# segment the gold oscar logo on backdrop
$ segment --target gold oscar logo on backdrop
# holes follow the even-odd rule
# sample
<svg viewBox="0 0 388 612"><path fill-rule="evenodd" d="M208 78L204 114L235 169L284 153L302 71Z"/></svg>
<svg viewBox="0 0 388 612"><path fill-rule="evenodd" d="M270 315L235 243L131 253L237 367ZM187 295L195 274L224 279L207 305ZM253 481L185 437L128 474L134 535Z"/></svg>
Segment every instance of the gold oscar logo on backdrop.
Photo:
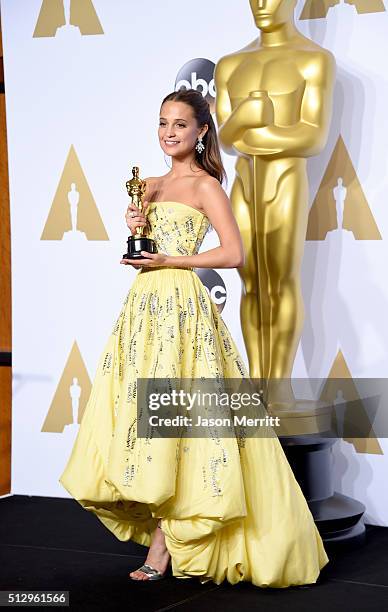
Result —
<svg viewBox="0 0 388 612"><path fill-rule="evenodd" d="M108 240L108 236L90 188L73 145L72 145L69 152L62 175L60 179L42 235L41 240Z"/></svg>
<svg viewBox="0 0 388 612"><path fill-rule="evenodd" d="M101 24L93 4L92 0L43 0L33 36L34 38L49 37L56 37L59 28L62 33L77 31L82 35L99 35L104 34Z"/></svg>
<svg viewBox="0 0 388 612"><path fill-rule="evenodd" d="M358 453L380 454L384 454L372 428L369 418L362 400L360 396L355 382L341 350L339 350L330 370L325 384L321 393L320 399L334 404L334 410L341 407L341 403L349 402L349 407L345 407L345 421L343 435L343 440L352 444ZM354 423L354 418L349 414L348 410L353 410L357 412L357 425L360 426L362 431L369 431L368 437L358 438L354 438L346 437L346 423Z"/></svg>
<svg viewBox="0 0 388 612"><path fill-rule="evenodd" d="M341 136L339 136L337 143L310 211L306 239L310 241L316 241L325 240L328 233L337 230L346 230L353 233L355 240L381 240L382 238L357 175L349 153Z"/></svg>
<svg viewBox="0 0 388 612"><path fill-rule="evenodd" d="M56 390L47 415L41 430L43 432L62 433L66 426L76 426L80 424L91 390L91 381L76 341L74 343L63 372Z"/></svg>
<svg viewBox="0 0 388 612"><path fill-rule="evenodd" d="M302 20L325 18L331 8L344 4L354 7L358 14L375 13L386 11L383 0L306 0L300 18Z"/></svg>

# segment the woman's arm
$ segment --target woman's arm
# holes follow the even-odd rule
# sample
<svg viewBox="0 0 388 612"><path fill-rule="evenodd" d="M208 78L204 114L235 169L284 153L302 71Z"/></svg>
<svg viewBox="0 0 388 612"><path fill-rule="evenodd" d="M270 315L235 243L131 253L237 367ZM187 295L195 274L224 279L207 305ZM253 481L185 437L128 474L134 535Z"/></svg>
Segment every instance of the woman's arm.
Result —
<svg viewBox="0 0 388 612"><path fill-rule="evenodd" d="M167 256L167 261L165 265L171 265L179 267L218 268L239 268L245 265L245 254L239 229L232 210L230 201L218 180L212 177L205 177L198 182L197 196L202 209L208 218L211 224L216 231L221 245L200 254L189 256Z"/></svg>

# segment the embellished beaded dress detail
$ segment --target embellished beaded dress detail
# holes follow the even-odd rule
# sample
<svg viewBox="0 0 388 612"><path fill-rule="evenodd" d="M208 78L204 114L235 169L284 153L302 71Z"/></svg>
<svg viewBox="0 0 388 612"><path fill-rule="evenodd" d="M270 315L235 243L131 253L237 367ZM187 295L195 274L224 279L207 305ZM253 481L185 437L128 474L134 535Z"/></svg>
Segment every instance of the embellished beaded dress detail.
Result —
<svg viewBox="0 0 388 612"><path fill-rule="evenodd" d="M232 337L217 308L194 270L170 267L142 268L136 276L99 360L90 396L67 464L59 480L66 490L87 510L91 512L121 541L130 540L149 546L159 517L170 554L173 574L178 578L197 576L203 581L212 580L219 585L225 579L234 584L243 580L262 587L283 587L316 582L321 568L329 561L306 501L289 465L277 436L260 437L152 438L137 438L137 378L249 378L249 374ZM210 225L206 216L197 209L177 202L153 202L149 204L147 236L155 240L158 251L173 255L193 255L198 253Z"/></svg>

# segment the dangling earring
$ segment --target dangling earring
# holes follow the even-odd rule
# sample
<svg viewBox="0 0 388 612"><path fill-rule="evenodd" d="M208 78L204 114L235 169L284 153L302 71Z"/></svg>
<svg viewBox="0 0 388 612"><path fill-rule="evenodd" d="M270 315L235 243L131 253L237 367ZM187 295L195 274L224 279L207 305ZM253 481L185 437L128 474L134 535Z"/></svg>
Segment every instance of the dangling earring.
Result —
<svg viewBox="0 0 388 612"><path fill-rule="evenodd" d="M205 146L202 141L202 137L199 137L196 145L195 148L200 155L205 149Z"/></svg>

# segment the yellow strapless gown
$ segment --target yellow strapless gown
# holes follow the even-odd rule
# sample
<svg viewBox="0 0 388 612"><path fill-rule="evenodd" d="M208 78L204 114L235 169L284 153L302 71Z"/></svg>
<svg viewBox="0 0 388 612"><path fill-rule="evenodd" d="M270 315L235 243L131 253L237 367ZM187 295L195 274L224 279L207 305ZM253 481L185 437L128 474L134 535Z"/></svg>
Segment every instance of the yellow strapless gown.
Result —
<svg viewBox="0 0 388 612"><path fill-rule="evenodd" d="M179 578L198 576L202 582L211 580L218 584L225 580L233 584L243 580L258 586L279 588L316 582L321 569L329 560L304 496L293 474L277 436L265 438L246 438L241 445L235 437L224 439L149 439L136 437L136 378L201 377L249 378L249 374L226 325L199 278L192 269L163 268L143 269L136 276L99 361L92 389L69 460L59 480L68 492L87 510L92 512L121 541L133 540L148 547L159 516L171 559L173 575ZM175 255L196 255L211 224L204 214L190 206L174 202L151 202L148 217L151 238L156 240L158 251Z"/></svg>

